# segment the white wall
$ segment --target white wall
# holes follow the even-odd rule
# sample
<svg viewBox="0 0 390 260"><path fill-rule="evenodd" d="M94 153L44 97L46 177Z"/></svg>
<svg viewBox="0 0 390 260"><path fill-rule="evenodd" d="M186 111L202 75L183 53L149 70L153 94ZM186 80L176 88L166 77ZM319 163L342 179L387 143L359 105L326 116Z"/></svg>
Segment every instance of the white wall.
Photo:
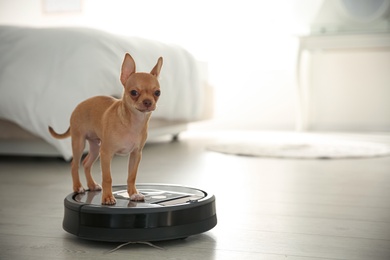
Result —
<svg viewBox="0 0 390 260"><path fill-rule="evenodd" d="M243 0L239 1L195 0L82 0L82 11L73 13L43 13L43 4L46 0L0 0L0 24L9 24L39 26L84 26L97 28L120 34L139 36L177 44L184 47L194 54L196 58L208 62L210 81L215 89L215 113L217 125L225 127L277 130L294 130L296 100L294 71L297 42L294 36L306 29L298 24L294 9L294 1L277 0L269 1ZM310 9L317 10L322 1L307 0L298 2L299 9ZM383 101L383 91L371 92L372 102ZM333 124L332 129L337 129L343 118L326 122ZM341 109L352 100L345 99L336 104ZM351 110L348 116L360 118L359 111ZM312 18L301 15L299 17L307 20ZM356 124L352 126L358 129L360 125ZM345 91L355 91L349 87ZM329 104L325 102L325 108L325 112ZM318 70L327 69L325 65Z"/></svg>
<svg viewBox="0 0 390 260"><path fill-rule="evenodd" d="M294 121L294 80L292 72L296 47L294 38L291 36L293 20L292 15L292 4L283 0L261 2L244 0L240 1L178 0L145 0L141 1L129 0L82 0L82 13L44 13L42 5L45 0L0 0L0 24L11 24L37 26L85 26L98 28L115 33L145 37L178 44L186 48L200 60L208 61L210 81L215 88L215 117L225 126L277 129L293 129Z"/></svg>

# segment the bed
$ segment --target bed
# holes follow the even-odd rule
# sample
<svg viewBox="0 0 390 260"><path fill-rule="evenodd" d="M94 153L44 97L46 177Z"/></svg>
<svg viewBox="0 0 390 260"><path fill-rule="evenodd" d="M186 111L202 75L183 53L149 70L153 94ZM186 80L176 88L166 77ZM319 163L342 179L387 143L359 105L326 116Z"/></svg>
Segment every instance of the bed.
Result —
<svg viewBox="0 0 390 260"><path fill-rule="evenodd" d="M164 57L164 64L160 76L162 95L159 101L157 110L153 113L149 127L149 137L153 138L162 135L170 134L175 137L187 128L188 123L204 119L210 116L211 89L208 85L204 66L187 51L179 46L136 37L127 37L87 28L35 28L8 26L0 26L0 155L62 156L66 161L72 157L70 139L60 140L52 138L47 130L48 124L59 132L67 130L71 113L79 102L95 95L109 95L120 98L123 88L119 79L120 69L125 53L129 52L135 60L138 71L150 71L160 56Z"/></svg>

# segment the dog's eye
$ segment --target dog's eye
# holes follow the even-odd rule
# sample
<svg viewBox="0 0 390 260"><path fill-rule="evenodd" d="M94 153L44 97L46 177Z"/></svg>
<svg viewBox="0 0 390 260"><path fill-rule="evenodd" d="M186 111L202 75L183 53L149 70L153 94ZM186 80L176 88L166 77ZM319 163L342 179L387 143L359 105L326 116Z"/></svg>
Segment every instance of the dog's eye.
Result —
<svg viewBox="0 0 390 260"><path fill-rule="evenodd" d="M130 91L131 96L135 97L138 96L139 93L137 92L139 91L133 90Z"/></svg>
<svg viewBox="0 0 390 260"><path fill-rule="evenodd" d="M154 95L157 96L157 97L161 95L161 91L159 90L158 90L154 92Z"/></svg>

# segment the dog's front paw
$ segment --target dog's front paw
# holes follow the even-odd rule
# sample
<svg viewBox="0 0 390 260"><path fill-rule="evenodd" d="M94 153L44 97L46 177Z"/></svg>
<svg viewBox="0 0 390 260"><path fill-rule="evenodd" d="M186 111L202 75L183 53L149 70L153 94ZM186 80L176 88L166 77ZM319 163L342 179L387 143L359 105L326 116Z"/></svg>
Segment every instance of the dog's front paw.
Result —
<svg viewBox="0 0 390 260"><path fill-rule="evenodd" d="M81 186L77 187L73 187L73 191L76 193L81 194L85 193L85 189Z"/></svg>
<svg viewBox="0 0 390 260"><path fill-rule="evenodd" d="M141 194L133 194L130 196L130 200L133 201L143 201L145 200L145 196Z"/></svg>
<svg viewBox="0 0 390 260"><path fill-rule="evenodd" d="M102 204L105 205L112 205L116 204L116 200L112 194L111 195L107 195L102 197Z"/></svg>
<svg viewBox="0 0 390 260"><path fill-rule="evenodd" d="M101 191L102 189L102 187L98 184L97 185L96 183L92 185L88 188L92 191Z"/></svg>

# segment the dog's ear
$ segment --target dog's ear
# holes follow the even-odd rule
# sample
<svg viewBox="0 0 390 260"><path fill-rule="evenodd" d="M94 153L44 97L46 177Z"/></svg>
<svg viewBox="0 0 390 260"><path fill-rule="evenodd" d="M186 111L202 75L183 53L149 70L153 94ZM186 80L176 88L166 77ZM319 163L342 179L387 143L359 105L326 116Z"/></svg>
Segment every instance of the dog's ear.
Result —
<svg viewBox="0 0 390 260"><path fill-rule="evenodd" d="M135 73L136 69L136 67L135 63L133 59L129 53L126 53L124 59L122 66L120 79L124 87L126 83L131 74Z"/></svg>
<svg viewBox="0 0 390 260"><path fill-rule="evenodd" d="M154 67L150 73L151 74L157 77L159 76L160 72L163 62L163 58L161 57L160 57L157 62L157 63Z"/></svg>

